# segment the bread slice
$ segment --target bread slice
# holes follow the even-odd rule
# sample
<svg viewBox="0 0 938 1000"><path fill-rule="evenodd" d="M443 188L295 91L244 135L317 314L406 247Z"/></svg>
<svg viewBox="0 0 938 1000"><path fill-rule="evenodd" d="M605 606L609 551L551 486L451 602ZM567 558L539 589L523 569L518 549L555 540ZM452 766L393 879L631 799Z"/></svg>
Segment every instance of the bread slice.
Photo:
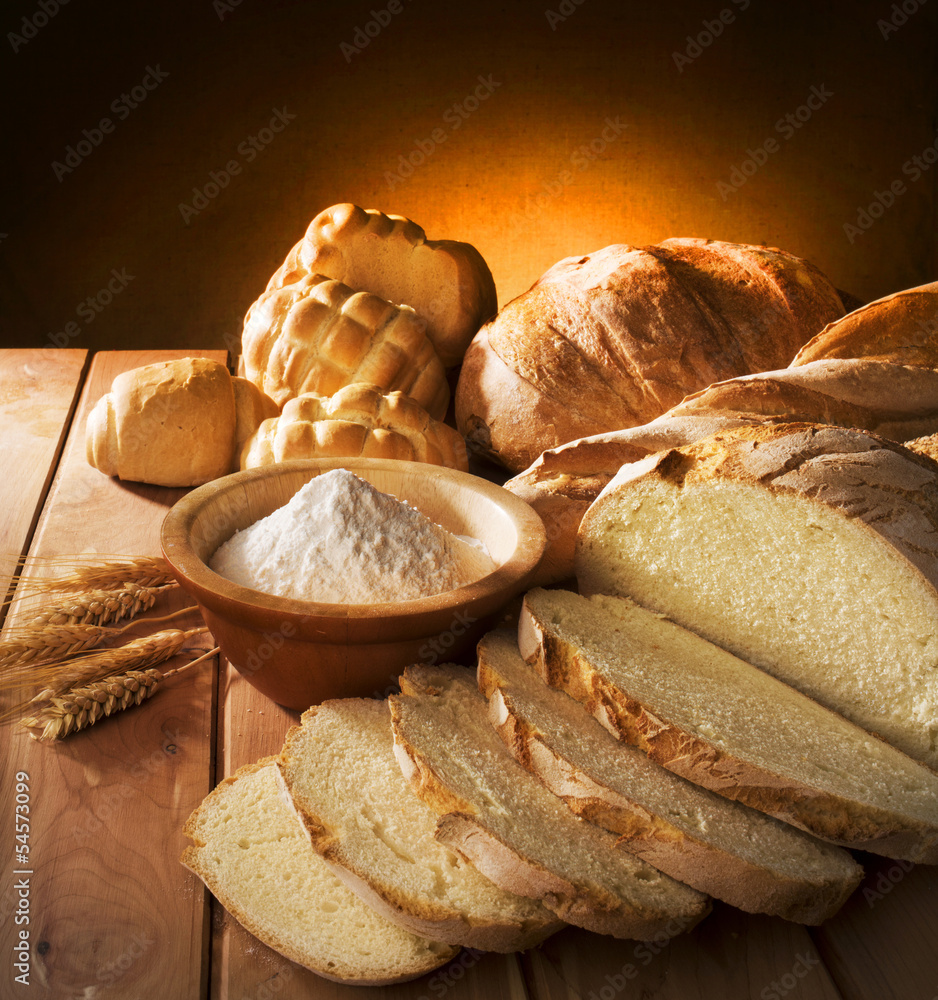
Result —
<svg viewBox="0 0 938 1000"><path fill-rule="evenodd" d="M581 593L621 594L670 618L794 686L936 770L938 762L938 465L898 444L856 429L791 422L739 428L623 466L584 516L577 545L576 572Z"/></svg>
<svg viewBox="0 0 938 1000"><path fill-rule="evenodd" d="M589 599L571 592L534 589L526 595L519 625L519 649L550 686L562 689L581 703L615 736L638 747L664 767L700 785L772 815L831 842L913 862L938 863L938 775L777 679L674 623L626 599L598 595Z"/></svg>
<svg viewBox="0 0 938 1000"><path fill-rule="evenodd" d="M311 847L292 808L285 799L273 757L243 768L219 784L191 815L184 830L192 842L180 860L198 876L225 907L248 931L284 956L327 979L357 985L385 985L414 979L442 965L457 953L459 949L422 939L387 921L341 884Z"/></svg>
<svg viewBox="0 0 938 1000"><path fill-rule="evenodd" d="M424 800L440 815L437 838L460 852L497 884L510 891L540 899L567 922L616 937L647 939L666 928L690 929L710 910L707 896L677 882L617 846L615 836L576 816L511 756L488 721L486 702L466 667L409 667L401 679L402 695L390 697L396 750L400 765Z"/></svg>
<svg viewBox="0 0 938 1000"><path fill-rule="evenodd" d="M636 748L618 741L568 695L548 687L520 655L514 633L501 631L487 634L478 645L478 685L489 700L489 718L515 758L536 775L577 814L619 835L619 843L637 856L684 883L749 912L770 914L815 925L833 915L857 886L863 872L846 851L820 841L787 824L695 785L655 763Z"/></svg>
<svg viewBox="0 0 938 1000"><path fill-rule="evenodd" d="M390 920L420 936L488 951L511 952L533 946L563 925L554 914L536 902L501 890L455 853L434 838L437 815L415 795L396 763L387 702L368 699L347 699L326 702L303 713L300 726L289 731L277 766L313 845L343 883Z"/></svg>

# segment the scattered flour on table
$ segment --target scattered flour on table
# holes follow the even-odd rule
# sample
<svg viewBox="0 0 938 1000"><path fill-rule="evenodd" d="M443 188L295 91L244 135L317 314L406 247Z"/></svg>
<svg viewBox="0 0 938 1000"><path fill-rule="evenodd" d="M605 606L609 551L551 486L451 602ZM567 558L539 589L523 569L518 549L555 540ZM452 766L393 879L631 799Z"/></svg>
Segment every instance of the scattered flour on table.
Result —
<svg viewBox="0 0 938 1000"><path fill-rule="evenodd" d="M345 469L336 469L311 479L287 504L233 536L219 547L210 561L209 567L232 582L282 597L323 602L357 604L407 600L445 592L475 580L494 570L496 565L478 543L473 545L440 527L412 507L380 491Z"/></svg>

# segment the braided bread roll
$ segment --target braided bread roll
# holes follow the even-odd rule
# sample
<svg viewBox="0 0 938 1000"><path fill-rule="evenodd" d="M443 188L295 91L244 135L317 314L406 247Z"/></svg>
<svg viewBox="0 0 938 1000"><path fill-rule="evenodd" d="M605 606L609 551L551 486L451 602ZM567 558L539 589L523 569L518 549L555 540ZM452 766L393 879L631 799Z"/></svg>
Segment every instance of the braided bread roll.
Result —
<svg viewBox="0 0 938 1000"><path fill-rule="evenodd" d="M330 457L360 457L387 458L430 463L467 471L468 465L465 443L456 430L434 419L412 399L400 392L383 393L380 387L364 382L343 387L329 398L316 393L305 393L288 401L279 417L264 421L242 450L240 467L247 469L292 459Z"/></svg>
<svg viewBox="0 0 938 1000"><path fill-rule="evenodd" d="M356 382L370 382L388 391L399 390L412 397L433 416L441 419L449 401L449 389L444 369L427 335L426 323L409 306L398 306L370 292L356 292L348 285L320 274L306 274L290 284L269 288L253 303L246 314L242 339L244 374L281 406L294 397L311 391L328 397L343 387Z"/></svg>
<svg viewBox="0 0 938 1000"><path fill-rule="evenodd" d="M496 289L490 270L479 252L471 244L449 240L429 241L423 228L407 218L342 202L324 210L312 220L303 239L294 246L268 284L268 290L285 287L314 274L323 274L358 290L368 291L396 303L407 303L426 322L429 339L445 367L458 364L477 329L497 311Z"/></svg>

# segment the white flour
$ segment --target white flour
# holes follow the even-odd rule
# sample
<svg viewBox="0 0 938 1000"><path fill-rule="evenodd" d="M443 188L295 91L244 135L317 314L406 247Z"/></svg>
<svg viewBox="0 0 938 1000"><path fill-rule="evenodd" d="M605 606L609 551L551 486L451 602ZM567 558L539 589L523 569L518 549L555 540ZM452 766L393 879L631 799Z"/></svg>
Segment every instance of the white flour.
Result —
<svg viewBox="0 0 938 1000"><path fill-rule="evenodd" d="M406 600L441 593L477 579L496 568L488 555L437 525L410 506L378 490L346 470L337 469L313 478L284 506L236 534L214 553L209 568L236 583L279 596L311 601L358 604Z"/></svg>

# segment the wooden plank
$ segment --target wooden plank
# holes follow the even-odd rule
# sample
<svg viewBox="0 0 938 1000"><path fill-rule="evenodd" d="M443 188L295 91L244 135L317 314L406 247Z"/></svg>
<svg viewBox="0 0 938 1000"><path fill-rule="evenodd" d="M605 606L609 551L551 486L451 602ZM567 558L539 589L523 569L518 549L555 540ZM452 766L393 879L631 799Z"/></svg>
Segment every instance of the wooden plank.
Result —
<svg viewBox="0 0 938 1000"><path fill-rule="evenodd" d="M805 928L779 919L746 914L717 902L712 913L690 933L663 934L649 942L620 941L570 928L558 934L525 956L525 969L531 1000L706 1000L744 1000L788 996L804 1000L842 1000Z"/></svg>
<svg viewBox="0 0 938 1000"><path fill-rule="evenodd" d="M25 876L14 875L12 807L6 808L0 824L3 881L0 902L4 915L0 946L8 957L21 929L29 932L31 987L47 986L50 996L201 998L207 984L208 907L204 892L193 890L189 875L177 860L184 846L182 827L186 817L211 787L215 676L214 660L170 680L147 705L119 714L57 744L39 744L7 726L0 730L3 765L1 802L12 803L16 773L28 774L30 862ZM153 361L199 353L225 360L222 352L107 352L94 358L60 464L35 533L30 555L49 557L65 552L159 554L159 527L166 510L185 491L117 482L89 467L84 457L84 419L117 373ZM6 960L0 972L0 995L28 995L28 987L15 984L12 963ZM15 880L24 879L29 921L18 926L7 916L21 907ZM157 604L154 615L189 603L178 591ZM197 625L196 615L180 620Z"/></svg>
<svg viewBox="0 0 938 1000"><path fill-rule="evenodd" d="M834 918L812 932L817 948L845 996L853 1000L905 1000L912 997L934 1000L938 991L938 867L918 865L865 856L867 873L860 888Z"/></svg>
<svg viewBox="0 0 938 1000"><path fill-rule="evenodd" d="M4 511L0 525L0 594L7 594L21 556L25 554L54 472L81 384L88 352L84 350L28 349L0 349L0 435L3 445L4 474L0 479L0 510ZM0 608L0 624L4 615L4 608Z"/></svg>

